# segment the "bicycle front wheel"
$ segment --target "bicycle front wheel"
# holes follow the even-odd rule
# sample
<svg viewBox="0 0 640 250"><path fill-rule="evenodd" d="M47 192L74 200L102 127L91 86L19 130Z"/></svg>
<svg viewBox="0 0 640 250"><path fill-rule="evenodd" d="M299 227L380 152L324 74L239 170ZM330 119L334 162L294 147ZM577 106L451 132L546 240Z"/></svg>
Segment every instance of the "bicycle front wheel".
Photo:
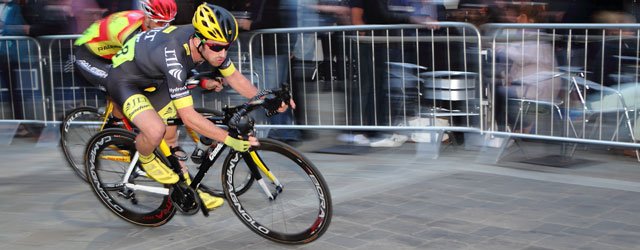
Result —
<svg viewBox="0 0 640 250"><path fill-rule="evenodd" d="M115 214L127 221L134 224L144 226L161 226L170 220L176 212L176 208L172 203L169 197L169 187L161 184L146 176L145 172L141 169L138 162L133 160L136 152L135 145L135 133L122 129L113 128L101 131L92 138L87 146L85 163L89 182L100 201Z"/></svg>
<svg viewBox="0 0 640 250"><path fill-rule="evenodd" d="M227 156L223 168L222 182L228 203L234 212L248 228L265 238L277 242L289 244L300 244L314 241L328 229L332 215L332 202L328 187L323 177L313 164L300 153L286 144L271 139L260 139L260 146L248 153L232 153ZM254 162L257 167L257 171L253 172L254 184L240 196L234 186L234 182L243 180L243 175L236 177L236 169L241 169L240 174L244 173L244 169L251 168Z"/></svg>
<svg viewBox="0 0 640 250"><path fill-rule="evenodd" d="M69 165L80 178L86 182L87 181L87 177L83 163L84 155L84 151L90 138L99 132L104 121L104 116L95 107L79 107L70 111L64 118L60 127L61 139L60 137L61 148Z"/></svg>

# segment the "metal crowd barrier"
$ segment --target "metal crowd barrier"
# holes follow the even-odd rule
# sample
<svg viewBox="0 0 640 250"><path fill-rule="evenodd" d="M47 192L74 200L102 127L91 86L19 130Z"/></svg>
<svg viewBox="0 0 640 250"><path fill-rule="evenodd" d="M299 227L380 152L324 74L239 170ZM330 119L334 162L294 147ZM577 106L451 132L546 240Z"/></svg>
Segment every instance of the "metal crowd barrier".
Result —
<svg viewBox="0 0 640 250"><path fill-rule="evenodd" d="M640 25L636 24L489 24L481 27L486 39L484 45L490 52L486 64L492 69L485 75L489 99L491 117L486 118L492 122L486 131L491 134L513 137L639 148L635 142L640 134L637 111L640 89L638 82L640 57ZM575 146L566 153L572 155Z"/></svg>
<svg viewBox="0 0 640 250"><path fill-rule="evenodd" d="M48 79L49 90L51 119L56 122L61 121L66 113L75 107L84 106L100 107L105 105L104 94L98 89L89 83L80 75L75 73L74 56L73 43L80 35L54 35L37 37L46 49L46 56Z"/></svg>
<svg viewBox="0 0 640 250"><path fill-rule="evenodd" d="M294 114L295 125L268 125L275 128L282 127L306 129L391 130L480 131L483 127L483 98L482 85L480 32L472 25L467 23L440 22L435 30L423 25L378 25L317 27L286 29L268 29L255 31L248 40L251 70L259 80L261 88L272 88L284 83L291 86L294 99L299 107Z"/></svg>
<svg viewBox="0 0 640 250"><path fill-rule="evenodd" d="M0 121L5 121L36 122L47 121L49 117L46 111L46 103L47 97L43 83L43 64L40 43L32 37L8 36L0 36Z"/></svg>
<svg viewBox="0 0 640 250"><path fill-rule="evenodd" d="M640 36L637 24L489 24L481 27L483 37L476 27L469 23L439 22L436 29L418 25L343 26L261 30L242 34L239 42L229 51L229 55L241 72L261 88L271 88L283 84L289 84L298 107L293 115L294 123L274 125L263 118L260 126L270 128L370 130L397 131L456 131L581 143L590 143L639 148L634 142L639 130L636 109ZM40 37L36 40L28 37L0 37L0 121L58 122L69 109L82 105L101 107L105 96L74 73L72 44L78 35ZM241 102L245 99L228 88L220 93L194 93L195 105L217 109ZM41 43L46 49L45 56L40 53Z"/></svg>

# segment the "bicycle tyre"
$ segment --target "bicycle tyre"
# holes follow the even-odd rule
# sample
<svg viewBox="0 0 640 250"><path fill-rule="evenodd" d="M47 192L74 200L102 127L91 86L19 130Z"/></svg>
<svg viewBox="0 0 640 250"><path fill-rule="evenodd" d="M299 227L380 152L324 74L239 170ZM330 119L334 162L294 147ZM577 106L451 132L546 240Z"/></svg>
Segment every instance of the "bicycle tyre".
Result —
<svg viewBox="0 0 640 250"><path fill-rule="evenodd" d="M237 217L250 229L262 237L276 242L288 244L302 244L311 242L317 239L326 232L331 221L332 213L332 203L328 186L317 168L303 155L291 147L281 142L269 139L260 139L260 146L254 149L261 162L273 173L282 185L282 191L271 201L259 185L254 185L242 195L237 194L233 188L234 172L239 164L246 164L243 154L237 153L229 154L224 162L222 180L224 184L225 195L229 205ZM268 178L264 178L266 183Z"/></svg>
<svg viewBox="0 0 640 250"><path fill-rule="evenodd" d="M222 167L222 161L218 160L209 170L199 185L199 189L214 196L224 198L225 195L219 178L210 178L220 176ZM221 117L225 114L221 111L205 108L194 108L197 112L206 117L211 116ZM237 194L242 194L252 185L253 179L252 180L247 168L246 171L246 182L241 183L235 187L238 188ZM186 136L190 139L180 141L179 145L187 151L185 152L192 152L198 142L193 141L188 135ZM198 170L199 164L187 164L191 178L195 176Z"/></svg>
<svg viewBox="0 0 640 250"><path fill-rule="evenodd" d="M87 183L87 177L84 165L84 150L90 138L98 132L102 126L104 116L99 112L97 108L91 107L78 107L69 111L62 121L60 128L60 140L61 148L69 165L79 178L80 178Z"/></svg>
<svg viewBox="0 0 640 250"><path fill-rule="evenodd" d="M93 137L87 145L85 163L88 179L94 193L102 203L111 211L124 220L137 225L153 227L165 224L174 216L177 211L168 194L159 194L147 192L140 190L129 189L123 185L123 178L132 158L135 154L135 140L136 134L127 130L118 128L109 128L100 132ZM127 181L130 183L155 188L167 188L171 185L163 185L145 176L140 168L139 163L136 163L133 172ZM160 153L156 150L156 156ZM129 162L125 162L128 156Z"/></svg>

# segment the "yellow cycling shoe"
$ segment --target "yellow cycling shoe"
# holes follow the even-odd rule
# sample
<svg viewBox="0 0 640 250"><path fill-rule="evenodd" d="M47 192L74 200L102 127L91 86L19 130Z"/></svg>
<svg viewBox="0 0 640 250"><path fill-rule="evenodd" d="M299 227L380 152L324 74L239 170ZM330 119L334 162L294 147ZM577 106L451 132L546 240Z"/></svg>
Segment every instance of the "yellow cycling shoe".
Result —
<svg viewBox="0 0 640 250"><path fill-rule="evenodd" d="M162 184L172 184L177 183L179 179L178 175L164 164L157 158L154 155L151 161L145 163L141 155L141 165L143 169L147 174L150 178Z"/></svg>
<svg viewBox="0 0 640 250"><path fill-rule="evenodd" d="M224 204L224 199L217 197L211 195L202 191L199 190L197 191L202 201L206 208L210 211Z"/></svg>
<svg viewBox="0 0 640 250"><path fill-rule="evenodd" d="M207 193L200 190L197 190L197 191L202 202L209 211L221 206L223 203L224 205L224 199L217 197L211 195ZM189 185L191 184L191 180L188 172L184 172L183 175L185 179L186 184Z"/></svg>

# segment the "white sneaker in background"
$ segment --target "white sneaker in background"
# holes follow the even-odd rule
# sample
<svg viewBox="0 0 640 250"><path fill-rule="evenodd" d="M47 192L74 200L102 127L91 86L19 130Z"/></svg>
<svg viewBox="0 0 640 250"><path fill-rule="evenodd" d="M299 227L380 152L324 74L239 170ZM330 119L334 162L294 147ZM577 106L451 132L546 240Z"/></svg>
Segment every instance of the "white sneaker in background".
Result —
<svg viewBox="0 0 640 250"><path fill-rule="evenodd" d="M408 140L408 136L399 134L393 134L391 137L383 139L378 141L372 142L370 144L371 147L398 147Z"/></svg>
<svg viewBox="0 0 640 250"><path fill-rule="evenodd" d="M337 138L339 141L352 144L365 146L369 145L370 141L365 135L361 134L340 134Z"/></svg>

